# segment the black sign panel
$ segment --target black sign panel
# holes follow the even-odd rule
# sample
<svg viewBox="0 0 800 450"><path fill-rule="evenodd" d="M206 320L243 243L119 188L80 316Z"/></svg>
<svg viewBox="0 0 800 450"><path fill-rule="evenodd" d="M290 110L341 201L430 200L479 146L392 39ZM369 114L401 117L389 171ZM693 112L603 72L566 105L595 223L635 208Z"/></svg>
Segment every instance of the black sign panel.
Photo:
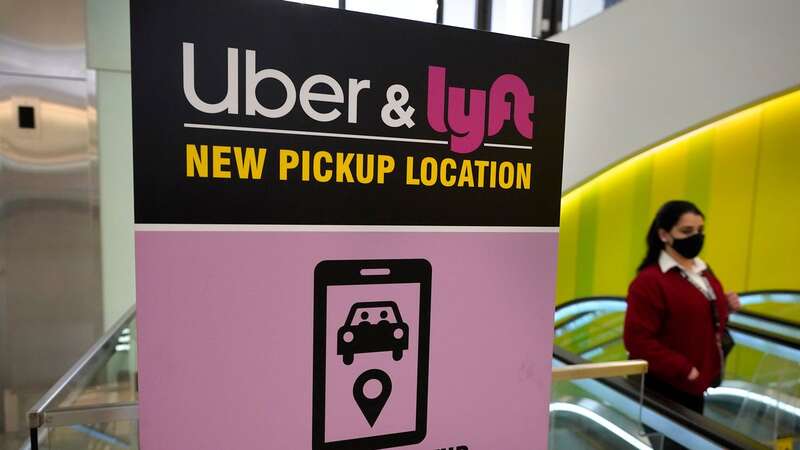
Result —
<svg viewBox="0 0 800 450"><path fill-rule="evenodd" d="M568 57L567 45L289 3L255 0L154 2L132 1L132 28L135 207L136 223L547 226L558 226ZM158 3L160 14L147 14Z"/></svg>

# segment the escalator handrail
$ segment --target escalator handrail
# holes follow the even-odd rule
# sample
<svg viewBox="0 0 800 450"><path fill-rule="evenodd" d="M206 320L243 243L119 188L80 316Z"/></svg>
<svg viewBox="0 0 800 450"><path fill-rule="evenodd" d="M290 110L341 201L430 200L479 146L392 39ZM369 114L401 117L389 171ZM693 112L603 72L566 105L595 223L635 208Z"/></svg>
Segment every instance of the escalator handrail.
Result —
<svg viewBox="0 0 800 450"><path fill-rule="evenodd" d="M625 301L625 297L623 297L616 295L602 295L598 296L594 296L578 297L556 305L555 311L558 311L569 306L581 303L592 301L605 300L618 301L620 300Z"/></svg>
<svg viewBox="0 0 800 450"><path fill-rule="evenodd" d="M768 341L790 348L797 350L800 350L800 341L791 337L779 333L775 333L769 330L764 329L742 324L737 324L728 322L728 328L754 336L766 341ZM766 318L762 320L771 321Z"/></svg>
<svg viewBox="0 0 800 450"><path fill-rule="evenodd" d="M767 450L772 448L741 433L693 411L667 398L646 389L644 397L644 405L658 414L701 436L726 448L734 448L746 450ZM627 378L603 378L595 380L638 402L641 387ZM590 362L557 346L554 346L553 357L566 364L582 364Z"/></svg>
<svg viewBox="0 0 800 450"><path fill-rule="evenodd" d="M761 290L745 291L741 293L740 292L740 296L749 295L762 295L785 294L796 295L800 296L800 290L788 289L765 289Z"/></svg>
<svg viewBox="0 0 800 450"><path fill-rule="evenodd" d="M729 321L727 326L732 330L741 332L793 349L800 350L800 341L791 337L760 328L753 327L741 324L733 323ZM597 297L588 297L575 299L562 304L556 307L556 311L566 307L584 302L600 300L611 301L626 302L625 298L616 296L599 296ZM758 318L763 321L778 324L785 325L785 324L770 317L766 316L759 316ZM564 321L561 325L568 323L573 319L569 319ZM799 325L790 323L789 326L797 327ZM740 310L734 314L741 314Z"/></svg>
<svg viewBox="0 0 800 450"><path fill-rule="evenodd" d="M741 309L735 313L739 314L757 319L767 321L786 326L791 327L800 327L800 322L790 320L783 318L766 315L757 312Z"/></svg>
<svg viewBox="0 0 800 450"><path fill-rule="evenodd" d="M595 296L578 297L557 305L555 309L558 310L571 305L588 301L603 300L612 300L625 299L625 297L614 295L599 295ZM770 295L781 294L796 295L800 298L800 291L788 289L775 289L771 290L764 290L746 291L739 293L740 297L759 295ZM771 320L778 322L781 322L781 320L751 312L748 311L748 314ZM790 325L797 326L796 323L789 322Z"/></svg>

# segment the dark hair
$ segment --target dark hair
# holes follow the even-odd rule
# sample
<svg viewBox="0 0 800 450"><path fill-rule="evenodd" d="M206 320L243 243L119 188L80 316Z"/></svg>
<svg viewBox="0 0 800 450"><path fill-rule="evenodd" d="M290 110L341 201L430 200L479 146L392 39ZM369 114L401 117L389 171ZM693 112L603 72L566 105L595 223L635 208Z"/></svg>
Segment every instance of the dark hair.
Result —
<svg viewBox="0 0 800 450"><path fill-rule="evenodd" d="M658 230L663 229L669 231L680 219L682 215L689 212L704 217L703 213L692 202L678 200L674 200L666 203L659 209L650 227L646 237L647 251L643 260L636 271L641 271L646 267L658 261L661 250L664 248L664 244L659 237Z"/></svg>

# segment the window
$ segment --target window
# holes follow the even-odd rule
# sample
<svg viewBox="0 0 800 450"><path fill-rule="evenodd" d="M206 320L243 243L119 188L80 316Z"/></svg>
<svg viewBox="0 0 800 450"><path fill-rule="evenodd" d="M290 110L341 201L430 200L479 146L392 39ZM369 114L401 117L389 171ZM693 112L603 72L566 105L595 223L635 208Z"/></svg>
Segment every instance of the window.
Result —
<svg viewBox="0 0 800 450"><path fill-rule="evenodd" d="M606 8L606 4L611 2L607 0L565 0L562 17L563 29L572 27L600 13Z"/></svg>
<svg viewBox="0 0 800 450"><path fill-rule="evenodd" d="M475 22L476 16L476 0L444 0L443 17L443 24L474 29L476 26Z"/></svg>
<svg viewBox="0 0 800 450"><path fill-rule="evenodd" d="M494 32L525 37L531 37L533 32L534 0L493 0L492 4L491 21L491 26L490 30Z"/></svg>
<svg viewBox="0 0 800 450"><path fill-rule="evenodd" d="M329 7L334 8L338 8L339 4L339 0L286 0L292 2L312 5Z"/></svg>
<svg viewBox="0 0 800 450"><path fill-rule="evenodd" d="M370 13L393 17L436 23L437 7L437 0L346 0L346 6L348 10Z"/></svg>

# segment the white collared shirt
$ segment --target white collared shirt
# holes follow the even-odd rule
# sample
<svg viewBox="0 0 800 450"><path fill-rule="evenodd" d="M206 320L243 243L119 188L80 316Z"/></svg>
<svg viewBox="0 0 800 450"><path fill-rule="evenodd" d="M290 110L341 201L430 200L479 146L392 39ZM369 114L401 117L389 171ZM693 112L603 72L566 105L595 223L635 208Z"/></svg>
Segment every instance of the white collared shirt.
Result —
<svg viewBox="0 0 800 450"><path fill-rule="evenodd" d="M689 278L690 282L695 286L702 290L709 298L714 295L713 291L708 281L702 274L708 267L704 261L698 257L693 258L693 265L691 269L687 270L681 266L675 259L664 250L662 250L659 257L658 263L662 273L665 273L676 266L685 273Z"/></svg>

